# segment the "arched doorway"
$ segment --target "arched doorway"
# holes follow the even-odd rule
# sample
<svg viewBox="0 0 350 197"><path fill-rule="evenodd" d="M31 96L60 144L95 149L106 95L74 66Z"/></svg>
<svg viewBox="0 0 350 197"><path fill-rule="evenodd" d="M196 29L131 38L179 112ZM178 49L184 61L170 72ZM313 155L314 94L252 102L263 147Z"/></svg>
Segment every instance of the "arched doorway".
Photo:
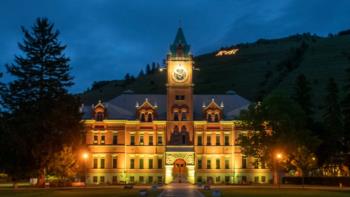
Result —
<svg viewBox="0 0 350 197"><path fill-rule="evenodd" d="M186 163L184 159L176 159L174 163L173 170L173 178L174 182L182 183L187 181L187 170Z"/></svg>

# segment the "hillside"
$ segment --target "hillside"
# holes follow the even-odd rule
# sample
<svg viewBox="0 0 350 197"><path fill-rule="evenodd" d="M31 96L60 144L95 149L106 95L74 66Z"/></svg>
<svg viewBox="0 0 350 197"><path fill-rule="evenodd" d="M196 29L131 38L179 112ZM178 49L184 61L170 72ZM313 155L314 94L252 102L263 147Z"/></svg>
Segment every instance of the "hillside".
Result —
<svg viewBox="0 0 350 197"><path fill-rule="evenodd" d="M324 88L329 77L334 77L337 81L339 86L343 88L345 77L345 69L350 66L350 35L334 36L324 38L308 34L302 34L279 39L267 40L261 39L254 43L240 44L230 47L240 49L235 55L215 57L216 51L211 53L195 56L195 66L200 68L200 71L194 71L195 94L221 93L222 94L229 90L234 90L240 95L253 101L261 99L272 91L277 89L283 89L291 93L293 84L297 75L303 73L312 84L316 107L320 108L324 94ZM96 103L99 99L104 100L108 100L120 94L126 90L132 90L136 93L165 93L165 73L161 72L155 72L151 74L137 78L129 83L122 80L108 81L103 82L99 85L81 94L83 102L89 104Z"/></svg>

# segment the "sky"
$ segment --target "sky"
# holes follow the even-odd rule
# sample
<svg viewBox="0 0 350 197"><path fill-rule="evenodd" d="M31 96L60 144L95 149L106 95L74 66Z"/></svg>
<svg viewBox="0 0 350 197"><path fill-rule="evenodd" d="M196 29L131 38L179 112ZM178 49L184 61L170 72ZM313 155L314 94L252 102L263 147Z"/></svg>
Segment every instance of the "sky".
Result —
<svg viewBox="0 0 350 197"><path fill-rule="evenodd" d="M346 29L350 29L350 0L344 0L187 0L46 0L0 0L0 72L4 73L3 81L13 80L5 70L5 63L12 63L15 55L20 53L17 44L24 39L20 27L30 28L38 17L47 17L60 32L60 41L67 46L65 53L71 59L72 73L75 84L69 91L76 93L86 90L94 81L122 79L127 72L136 75L149 63L156 62L162 63L179 26L183 28L187 41L191 46L191 50L194 55L215 51L221 47L246 42L253 42L260 38L277 38L299 33L309 32L324 36Z"/></svg>

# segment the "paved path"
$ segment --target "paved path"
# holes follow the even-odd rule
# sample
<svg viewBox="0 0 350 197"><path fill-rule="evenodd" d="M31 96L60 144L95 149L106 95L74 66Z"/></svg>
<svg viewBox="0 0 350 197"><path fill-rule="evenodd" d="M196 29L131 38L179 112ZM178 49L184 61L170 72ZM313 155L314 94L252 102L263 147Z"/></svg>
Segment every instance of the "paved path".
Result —
<svg viewBox="0 0 350 197"><path fill-rule="evenodd" d="M164 191L160 194L160 197L203 197L203 195L198 191L196 186L191 184L185 183L172 183L163 187Z"/></svg>

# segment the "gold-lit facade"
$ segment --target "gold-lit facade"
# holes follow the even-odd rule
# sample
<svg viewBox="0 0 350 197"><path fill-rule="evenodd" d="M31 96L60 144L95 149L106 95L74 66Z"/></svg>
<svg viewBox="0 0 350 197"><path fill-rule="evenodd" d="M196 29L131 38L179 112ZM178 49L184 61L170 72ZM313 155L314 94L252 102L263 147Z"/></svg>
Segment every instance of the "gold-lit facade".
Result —
<svg viewBox="0 0 350 197"><path fill-rule="evenodd" d="M103 184L139 183L144 184L178 182L201 183L268 183L272 178L271 171L253 158L242 155L240 148L235 142L239 134L247 132L235 118L241 109L246 109L250 102L231 91L221 95L193 95L193 80L194 64L189 45L187 44L181 28L180 28L167 56L165 69L167 77L167 95L141 94L135 94L129 91L107 102L99 102L95 105L83 108L86 132L86 142L90 156L87 162L87 183Z"/></svg>

